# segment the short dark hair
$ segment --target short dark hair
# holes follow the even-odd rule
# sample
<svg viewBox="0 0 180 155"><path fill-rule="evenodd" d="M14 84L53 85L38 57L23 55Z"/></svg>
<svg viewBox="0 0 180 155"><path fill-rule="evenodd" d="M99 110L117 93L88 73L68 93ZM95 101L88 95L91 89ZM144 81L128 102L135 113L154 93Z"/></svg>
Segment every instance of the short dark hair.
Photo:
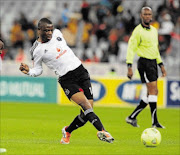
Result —
<svg viewBox="0 0 180 155"><path fill-rule="evenodd" d="M42 25L45 24L52 24L52 22L47 18L43 18L39 20L41 21L38 22L38 29L41 29Z"/></svg>

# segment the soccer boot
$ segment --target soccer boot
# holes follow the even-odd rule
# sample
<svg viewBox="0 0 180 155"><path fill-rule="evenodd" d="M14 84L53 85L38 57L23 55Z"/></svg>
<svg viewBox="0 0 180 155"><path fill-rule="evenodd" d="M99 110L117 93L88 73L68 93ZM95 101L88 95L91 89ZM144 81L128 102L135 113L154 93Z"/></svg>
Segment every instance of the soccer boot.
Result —
<svg viewBox="0 0 180 155"><path fill-rule="evenodd" d="M139 127L138 123L137 125L137 121L138 120L134 119L127 117L126 120L126 122L130 124L134 127Z"/></svg>
<svg viewBox="0 0 180 155"><path fill-rule="evenodd" d="M68 126L65 126L62 130L63 137L62 138L60 142L62 144L69 144L70 143L70 139L71 135L68 131L67 133L66 130Z"/></svg>
<svg viewBox="0 0 180 155"><path fill-rule="evenodd" d="M109 135L111 134L106 131L98 131L97 133L97 137L102 141L107 141L105 142L113 143L114 139L111 135Z"/></svg>
<svg viewBox="0 0 180 155"><path fill-rule="evenodd" d="M155 128L164 128L162 129L166 128L159 123L155 123L157 124L153 124L152 127Z"/></svg>

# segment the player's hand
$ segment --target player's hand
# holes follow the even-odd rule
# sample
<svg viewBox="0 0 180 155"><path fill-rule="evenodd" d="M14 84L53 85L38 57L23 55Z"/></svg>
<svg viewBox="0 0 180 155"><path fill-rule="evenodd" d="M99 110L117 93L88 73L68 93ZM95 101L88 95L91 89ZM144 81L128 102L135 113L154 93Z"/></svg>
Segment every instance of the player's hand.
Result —
<svg viewBox="0 0 180 155"><path fill-rule="evenodd" d="M166 77L167 75L166 71L163 65L161 67L162 77Z"/></svg>
<svg viewBox="0 0 180 155"><path fill-rule="evenodd" d="M133 72L131 67L129 68L128 69L127 77L131 80L133 75Z"/></svg>
<svg viewBox="0 0 180 155"><path fill-rule="evenodd" d="M25 74L27 74L29 71L29 66L27 64L23 63L21 63L19 70Z"/></svg>

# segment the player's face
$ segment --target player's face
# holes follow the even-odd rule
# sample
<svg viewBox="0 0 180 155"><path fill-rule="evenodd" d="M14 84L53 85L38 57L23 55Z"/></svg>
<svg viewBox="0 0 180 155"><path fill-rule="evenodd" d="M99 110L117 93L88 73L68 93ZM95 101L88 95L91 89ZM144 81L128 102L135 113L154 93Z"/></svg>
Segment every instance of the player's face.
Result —
<svg viewBox="0 0 180 155"><path fill-rule="evenodd" d="M148 9L144 9L143 11L142 9L141 15L141 19L144 24L149 25L152 20L152 11Z"/></svg>
<svg viewBox="0 0 180 155"><path fill-rule="evenodd" d="M47 42L47 41L51 40L53 32L53 24L45 24L41 27L40 32L40 36L43 42Z"/></svg>

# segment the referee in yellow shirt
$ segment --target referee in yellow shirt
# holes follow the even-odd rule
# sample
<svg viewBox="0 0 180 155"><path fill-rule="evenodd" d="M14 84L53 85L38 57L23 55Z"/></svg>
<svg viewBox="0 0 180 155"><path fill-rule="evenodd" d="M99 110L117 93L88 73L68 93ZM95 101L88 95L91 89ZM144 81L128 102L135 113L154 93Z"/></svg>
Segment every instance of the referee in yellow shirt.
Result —
<svg viewBox="0 0 180 155"><path fill-rule="evenodd" d="M142 97L142 98L139 104L136 108L132 113L131 115L126 118L126 122L130 124L135 127L140 127L137 123L136 116L147 106L148 102L151 110L152 122L152 127L165 128L158 122L157 115L157 98L158 92L157 87L158 71L157 66L158 64L161 69L162 75L164 78L166 75L166 71L163 64L158 48L158 34L156 28L150 25L150 24L152 20L152 9L149 7L143 7L141 10L141 15L140 13L141 20L141 24L137 25L132 34L128 43L128 47L126 61L128 67L128 71L127 75L129 79L131 79L133 75L132 66L135 53L140 57L138 61L138 71L139 71L142 83L146 83L147 89L147 96Z"/></svg>

